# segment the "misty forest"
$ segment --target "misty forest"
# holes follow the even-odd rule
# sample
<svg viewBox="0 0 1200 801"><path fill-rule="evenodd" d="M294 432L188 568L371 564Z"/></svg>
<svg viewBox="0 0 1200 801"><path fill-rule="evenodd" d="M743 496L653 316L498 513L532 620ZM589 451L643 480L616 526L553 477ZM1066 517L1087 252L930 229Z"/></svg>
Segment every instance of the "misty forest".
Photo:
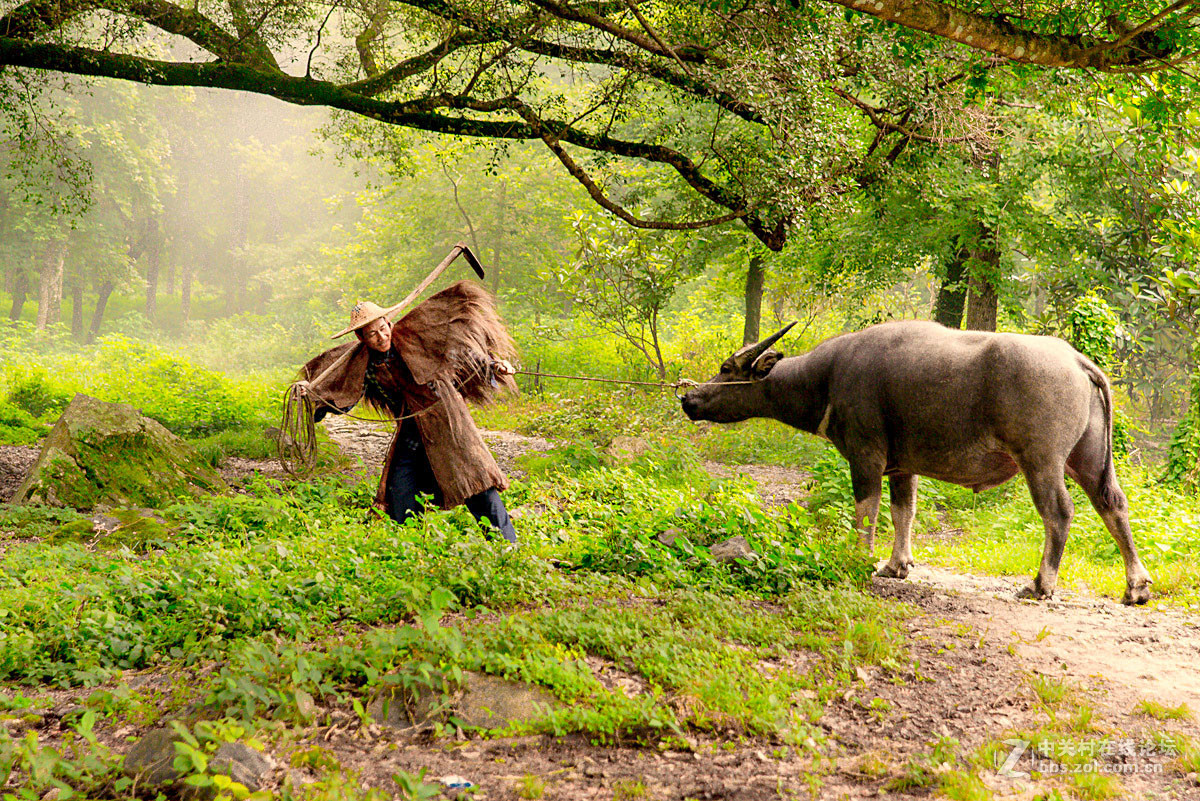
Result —
<svg viewBox="0 0 1200 801"><path fill-rule="evenodd" d="M1200 2L1188 0L195 0L0 0L0 796L4 799L672 799L1197 799L1200 788Z"/></svg>

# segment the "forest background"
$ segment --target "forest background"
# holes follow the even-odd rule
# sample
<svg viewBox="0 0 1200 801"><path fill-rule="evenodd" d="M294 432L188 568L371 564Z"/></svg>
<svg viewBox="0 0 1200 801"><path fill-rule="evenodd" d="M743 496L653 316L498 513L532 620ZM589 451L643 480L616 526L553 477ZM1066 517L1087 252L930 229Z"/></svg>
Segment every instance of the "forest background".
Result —
<svg viewBox="0 0 1200 801"><path fill-rule="evenodd" d="M76 391L136 406L194 444L214 466L242 457L268 464L284 391L301 363L330 344L355 300L398 301L460 240L478 252L527 370L654 382L707 378L733 349L793 320L785 353L885 319L936 319L947 326L1061 335L1103 367L1115 382L1117 467L1159 607L1195 607L1200 599L1200 305L1196 3L913 2L677 3L444 0L196 0L0 0L0 345L0 445L38 445ZM526 435L506 499L518 518L522 548L501 551L464 511L426 514L403 525L369 516L374 481L326 451L326 474L295 482L242 476L232 494L176 499L104 536L74 510L2 505L0 714L57 709L46 687L109 686L78 697L78 751L0 736L0 760L9 784L39 798L52 787L94 798L129 797L119 769L130 731L173 721L188 733L189 780L209 781L206 758L220 742L259 737L318 782L284 797L347 798L427 797L425 751L363 790L366 750L341 765L306 731L312 720L372 722L365 702L384 685L446 693L435 672L481 671L544 686L567 705L513 730L693 750L697 758L768 742L813 796L828 776L816 763L834 745L819 728L870 669L919 687L935 657L898 623L909 611L877 595L869 579L888 537L865 559L849 531L853 506L846 466L830 446L780 425L692 426L669 392L519 376L524 396L476 413L481 427ZM921 562L976 574L1027 575L1042 553L1044 528L1018 481L983 494L924 480L917 536ZM981 781L1009 731L964 732L962 748L940 730L895 735L896 762L869 773L877 787L938 787L951 798L991 798ZM1076 515L1061 585L1119 599L1124 589L1118 549L1076 488ZM1028 720L1058 739L1099 731L1073 688L1036 676ZM1051 779L1044 797L1131 797L1118 779ZM648 690L632 697L600 685L585 656L625 666ZM793 481L770 503L741 468L766 466ZM1200 767L1200 745L1185 739L1167 781L1191 781ZM127 671L159 671L169 693L135 691L122 683ZM710 548L738 536L756 556L718 562ZM760 660L802 650L814 657L763 675ZM874 723L897 719L881 697L861 704ZM1191 716L1179 699L1163 697L1157 718ZM640 438L632 459L612 455L620 435ZM529 772L522 797L540 797L543 781ZM469 274L456 264L441 284ZM195 681L193 666L220 665Z"/></svg>
<svg viewBox="0 0 1200 801"><path fill-rule="evenodd" d="M400 297L459 240L469 243L489 266L488 283L518 339L526 368L636 379L704 378L722 355L773 326L800 320L786 346L795 353L839 332L894 318L935 319L949 326L1062 335L1111 372L1120 395L1122 448L1160 447L1177 426L1169 475L1195 480L1196 422L1197 245L1197 132L1188 3L1162 10L1042 9L1018 34L1046 40L1114 36L1051 71L1013 56L1003 36L986 53L850 10L822 6L655 8L652 22L637 7L610 12L646 34L554 5L526 34L513 34L522 18L483 7L405 17L386 6L332 5L308 50L298 45L314 28L300 8L264 7L259 29L238 34L256 54L219 48L224 39L179 28L169 9L71 7L56 15L27 2L6 11L4 64L51 65L61 73L7 67L0 74L0 258L7 314L4 384L13 398L46 390L59 400L6 411L7 439L27 442L34 427L20 412L47 419L71 390L85 389L140 404L177 406L175 429L214 436L234 420L264 422L277 412L276 398L301 361L326 346L354 300ZM232 78L197 71L197 48L253 69ZM269 66L303 71L310 94L254 77ZM62 51L11 49L53 33ZM385 105L367 108L329 93L334 86ZM97 74L185 86L149 87L102 80ZM160 73L122 73L131 57ZM333 108L305 110L256 95ZM93 44L93 61L71 61Z"/></svg>

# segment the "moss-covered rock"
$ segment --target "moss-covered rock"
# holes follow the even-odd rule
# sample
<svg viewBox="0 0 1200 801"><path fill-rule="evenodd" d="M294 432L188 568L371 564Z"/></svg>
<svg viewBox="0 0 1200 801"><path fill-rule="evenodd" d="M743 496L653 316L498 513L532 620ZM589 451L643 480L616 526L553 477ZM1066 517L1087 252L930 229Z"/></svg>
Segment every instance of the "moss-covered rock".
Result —
<svg viewBox="0 0 1200 801"><path fill-rule="evenodd" d="M221 476L208 466L192 447L129 405L105 402L77 393L49 435L39 457L14 498L12 503L39 503L85 510L98 506L158 508L182 496L194 496L228 489Z"/></svg>

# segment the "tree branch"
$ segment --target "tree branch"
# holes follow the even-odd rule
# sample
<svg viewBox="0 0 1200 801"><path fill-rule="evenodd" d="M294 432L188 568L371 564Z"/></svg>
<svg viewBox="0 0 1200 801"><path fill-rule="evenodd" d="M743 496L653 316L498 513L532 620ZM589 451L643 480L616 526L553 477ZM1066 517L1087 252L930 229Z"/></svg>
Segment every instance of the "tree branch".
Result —
<svg viewBox="0 0 1200 801"><path fill-rule="evenodd" d="M603 206L634 225L679 230L700 228L739 218L772 249L782 248L786 226L781 223L769 228L746 207L746 202L702 174L688 156L662 145L623 140L577 130L562 122L540 119L528 106L512 96L483 101L444 93L406 102L388 102L358 94L346 86L293 76L255 66L222 62L168 62L86 48L0 37L0 63L90 76L116 78L154 85L195 86L232 89L267 95L297 105L322 105L347 111L391 124L439 133L486 138L543 141L578 180L582 171L562 148L561 142L592 150L641 159L671 167L691 187L713 203L731 210L730 214L697 223L660 223L638 220L605 197ZM434 113L439 107L488 113L512 110L526 121L482 120ZM603 194L588 177L594 196L599 203Z"/></svg>
<svg viewBox="0 0 1200 801"><path fill-rule="evenodd" d="M445 39L430 50L399 62L383 72L360 81L344 84L343 88L369 97L377 95L391 88L401 81L428 70L452 53L464 47L486 43L493 41L475 32L468 31L457 33Z"/></svg>
<svg viewBox="0 0 1200 801"><path fill-rule="evenodd" d="M922 31L1005 57L1013 61L1051 67L1089 68L1106 71L1136 68L1149 72L1164 68L1158 60L1163 54L1152 55L1132 42L1121 44L1120 39L1111 41L1080 35L1041 35L1019 29L1001 16L991 16L964 10L933 0L827 0L832 3L909 28ZM1198 0L1187 0L1190 5Z"/></svg>

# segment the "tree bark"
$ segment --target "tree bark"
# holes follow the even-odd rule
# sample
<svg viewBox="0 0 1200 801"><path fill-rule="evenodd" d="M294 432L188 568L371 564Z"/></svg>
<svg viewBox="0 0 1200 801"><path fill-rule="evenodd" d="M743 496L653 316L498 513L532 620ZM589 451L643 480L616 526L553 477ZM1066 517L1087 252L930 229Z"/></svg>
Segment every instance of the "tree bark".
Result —
<svg viewBox="0 0 1200 801"><path fill-rule="evenodd" d="M20 319L27 296L28 292L28 276L24 269L18 267L13 278L11 305L9 315L10 320L16 321Z"/></svg>
<svg viewBox="0 0 1200 801"><path fill-rule="evenodd" d="M958 329L962 327L963 316L966 305L968 290L964 279L969 252L965 247L959 247L947 266L946 276L939 289L934 309L934 321L951 328Z"/></svg>
<svg viewBox="0 0 1200 801"><path fill-rule="evenodd" d="M192 280L193 270L190 260L182 265L181 272L180 298L181 314L181 327L186 327L190 320L192 295Z"/></svg>
<svg viewBox="0 0 1200 801"><path fill-rule="evenodd" d="M62 285L64 266L67 249L67 241L64 237L50 241L47 245L39 280L38 310L36 321L36 330L43 331L59 321L61 313Z"/></svg>
<svg viewBox="0 0 1200 801"><path fill-rule="evenodd" d="M87 337L87 343L93 342L98 334L105 313L106 305L114 288L113 282L109 280L105 280L98 289L98 295Z"/></svg>
<svg viewBox="0 0 1200 801"><path fill-rule="evenodd" d="M161 264L161 245L160 230L158 220L152 218L147 223L145 252L147 257L145 307L145 315L152 324L156 321L157 307L157 295Z"/></svg>
<svg viewBox="0 0 1200 801"><path fill-rule="evenodd" d="M993 237L985 240L989 244L982 250L975 251L975 260L978 266L970 274L966 329L996 332L998 313L998 297L993 277L998 274L999 255Z"/></svg>
<svg viewBox="0 0 1200 801"><path fill-rule="evenodd" d="M502 265L502 250L505 238L504 219L507 206L506 199L507 182L502 180L499 183L499 190L496 213L496 225L494 238L492 263L491 268L493 272L491 289L493 296L498 297Z"/></svg>
<svg viewBox="0 0 1200 801"><path fill-rule="evenodd" d="M71 329L72 337L77 340L81 339L83 335L83 319L84 285L82 278L77 278L73 283L71 292L72 306L72 316Z"/></svg>
<svg viewBox="0 0 1200 801"><path fill-rule="evenodd" d="M849 9L874 16L886 22L929 33L1018 62L1054 67L1089 68L1104 70L1145 65L1149 69L1162 68L1163 53L1153 53L1147 37L1116 37L1109 41L1092 36L1040 34L1019 29L1001 14L991 15L981 11L964 10L935 0L828 0ZM1154 33L1155 24L1146 33Z"/></svg>
<svg viewBox="0 0 1200 801"><path fill-rule="evenodd" d="M763 264L764 260L761 254L755 254L750 257L746 278L744 293L745 316L744 323L743 344L749 344L757 342L760 338L761 316L761 309L765 272Z"/></svg>

